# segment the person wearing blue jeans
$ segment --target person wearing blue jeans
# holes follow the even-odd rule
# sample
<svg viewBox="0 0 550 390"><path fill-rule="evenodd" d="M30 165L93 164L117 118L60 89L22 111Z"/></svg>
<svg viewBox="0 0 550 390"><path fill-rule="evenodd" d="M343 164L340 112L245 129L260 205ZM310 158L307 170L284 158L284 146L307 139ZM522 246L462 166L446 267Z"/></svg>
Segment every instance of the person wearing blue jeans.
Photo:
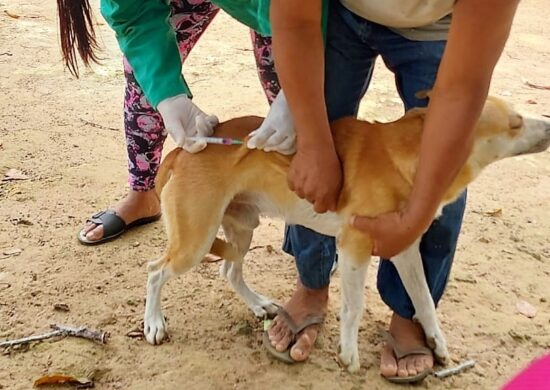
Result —
<svg viewBox="0 0 550 390"><path fill-rule="evenodd" d="M425 28L390 28L367 19L350 10L351 6L343 6L339 0L333 0L330 5L325 56L325 97L328 119L332 121L345 116L357 116L360 101L367 91L372 77L375 60L380 56L387 67L395 76L396 87L406 110L416 107L426 107L429 99L417 97L416 92L430 90L434 86L447 43L451 18L449 13ZM297 289L284 308L290 318L297 324L306 320L309 316L325 313L328 297L328 287L332 268L337 256L334 238L320 234L302 226L286 226L284 250L295 257L299 275ZM427 281L436 306L444 292L451 268L464 213L466 198L465 192L453 203L445 207L440 218L433 222L422 238L420 249ZM412 350L425 346L424 334L420 326L412 321L415 310L393 264L387 260L381 260L378 272L377 286L382 299L393 311L390 332L401 350ZM309 326L294 338L283 318L276 317L269 333L270 342L279 352L290 348L290 356L297 361L304 361L311 351L318 331L316 326ZM387 346L382 350L381 373L385 376L413 376L433 366L433 356L413 355L397 360L391 347ZM288 96L288 89L283 82L283 87ZM445 129L441 129L441 137L445 136ZM354 0L342 1L353 4ZM309 196L301 196L311 201Z"/></svg>
<svg viewBox="0 0 550 390"><path fill-rule="evenodd" d="M357 116L360 101L367 91L370 83L376 58L380 56L395 75L396 87L403 102L405 111L415 107L425 107L429 101L415 97L417 92L432 89L445 45L445 40L425 41L412 41L385 27L368 21L349 11L338 2L333 2L329 20L326 55L325 97L330 122L346 116ZM457 200L445 208L441 217L433 223L422 239L421 250L426 277L436 305L443 294L451 267L465 207L466 193ZM318 233L302 226L292 225L287 227L284 248L287 253L294 256L302 283L310 289L319 289L328 285L331 271L336 255L335 239ZM382 261L379 268L377 285L382 299L395 312L405 318L412 318L414 314L412 303L400 280L394 265L388 261Z"/></svg>

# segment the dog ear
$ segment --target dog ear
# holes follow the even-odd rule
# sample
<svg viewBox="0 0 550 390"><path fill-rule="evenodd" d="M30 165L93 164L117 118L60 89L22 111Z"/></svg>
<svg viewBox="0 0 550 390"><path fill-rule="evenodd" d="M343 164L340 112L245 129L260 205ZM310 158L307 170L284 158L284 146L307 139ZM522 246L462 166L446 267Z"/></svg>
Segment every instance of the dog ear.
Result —
<svg viewBox="0 0 550 390"><path fill-rule="evenodd" d="M415 97L420 100L427 99L431 98L432 92L431 88L427 90L422 90L415 93Z"/></svg>

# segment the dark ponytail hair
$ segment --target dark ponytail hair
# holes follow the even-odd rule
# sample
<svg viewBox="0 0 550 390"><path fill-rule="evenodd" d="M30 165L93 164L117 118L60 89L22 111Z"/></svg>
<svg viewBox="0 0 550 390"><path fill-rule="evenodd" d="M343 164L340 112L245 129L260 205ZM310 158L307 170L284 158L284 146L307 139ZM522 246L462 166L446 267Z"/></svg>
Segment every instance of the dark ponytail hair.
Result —
<svg viewBox="0 0 550 390"><path fill-rule="evenodd" d="M64 64L74 76L79 77L79 69L76 52L77 51L85 66L89 67L92 62L99 63L99 58L96 53L99 48L96 38L91 10L88 0L57 0L57 6L59 19L60 35L60 40Z"/></svg>

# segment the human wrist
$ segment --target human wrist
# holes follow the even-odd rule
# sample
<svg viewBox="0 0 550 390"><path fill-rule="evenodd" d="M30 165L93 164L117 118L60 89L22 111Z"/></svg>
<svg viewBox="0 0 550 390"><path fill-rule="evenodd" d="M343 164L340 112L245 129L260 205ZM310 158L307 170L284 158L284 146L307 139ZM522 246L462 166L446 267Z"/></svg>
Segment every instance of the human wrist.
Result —
<svg viewBox="0 0 550 390"><path fill-rule="evenodd" d="M297 130L297 147L299 151L316 150L335 151L333 140L332 136L330 132L330 128L324 131L317 127L318 131L311 132L301 131Z"/></svg>
<svg viewBox="0 0 550 390"><path fill-rule="evenodd" d="M426 199L411 197L404 208L403 215L411 228L415 230L427 230L433 220L439 206L439 204Z"/></svg>
<svg viewBox="0 0 550 390"><path fill-rule="evenodd" d="M297 153L317 153L324 156L329 157L332 155L336 156L336 151L331 138L329 139L316 138L300 142L297 142Z"/></svg>

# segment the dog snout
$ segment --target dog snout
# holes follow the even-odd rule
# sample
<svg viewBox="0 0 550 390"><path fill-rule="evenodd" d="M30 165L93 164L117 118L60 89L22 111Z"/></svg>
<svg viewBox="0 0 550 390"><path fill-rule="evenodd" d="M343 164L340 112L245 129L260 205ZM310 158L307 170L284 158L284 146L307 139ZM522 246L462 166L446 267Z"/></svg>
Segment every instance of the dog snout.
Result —
<svg viewBox="0 0 550 390"><path fill-rule="evenodd" d="M550 119L542 116L524 116L524 122L525 130L523 134L523 139L522 146L517 154L523 154L538 153L546 151L550 146Z"/></svg>

